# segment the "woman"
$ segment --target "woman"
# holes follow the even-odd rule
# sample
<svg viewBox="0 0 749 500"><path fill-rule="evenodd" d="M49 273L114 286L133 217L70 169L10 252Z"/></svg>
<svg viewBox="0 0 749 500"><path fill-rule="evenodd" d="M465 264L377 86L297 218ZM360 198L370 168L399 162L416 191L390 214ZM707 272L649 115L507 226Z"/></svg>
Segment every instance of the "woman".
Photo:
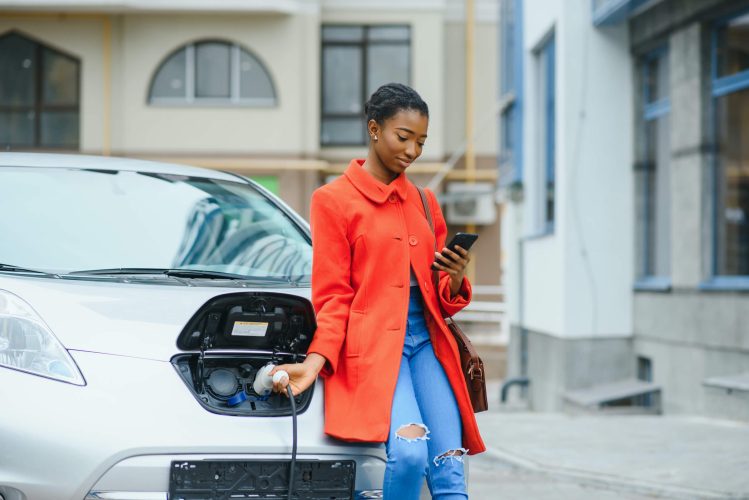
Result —
<svg viewBox="0 0 749 500"><path fill-rule="evenodd" d="M319 373L325 378L325 433L349 441L386 442L387 462L383 486L385 499L418 499L425 471L432 497L442 499L467 498L463 467L463 455L484 451L461 370L456 344L443 320L443 314L455 314L471 300L471 287L464 274L470 255L460 246L455 254L444 247L447 228L434 194L427 192L439 248L452 258L437 253L418 189L406 178L405 171L421 154L427 135L428 106L413 89L399 83L381 86L365 105L370 143L366 160L353 160L342 177L314 191L311 204L311 223L313 243L312 297L318 326L303 364L281 365L274 370L287 370L294 395L310 387ZM440 269L437 290L432 277L432 262ZM274 389L282 392L286 381L281 380Z"/></svg>

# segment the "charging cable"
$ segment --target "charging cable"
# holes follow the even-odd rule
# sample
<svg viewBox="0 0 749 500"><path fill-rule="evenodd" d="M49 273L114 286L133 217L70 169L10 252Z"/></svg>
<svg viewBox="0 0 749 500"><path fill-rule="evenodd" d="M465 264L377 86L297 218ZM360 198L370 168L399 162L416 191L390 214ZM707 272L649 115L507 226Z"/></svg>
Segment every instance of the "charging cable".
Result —
<svg viewBox="0 0 749 500"><path fill-rule="evenodd" d="M253 386L254 391L261 396L266 396L270 394L274 382L280 382L285 376L287 380L286 390L290 401L292 412L292 428L293 426L292 455L289 473L288 500L292 500L293 496L293 490L297 449L297 423L296 404L291 386L288 382L290 379L286 371L280 370L271 377L269 374L275 367L272 363L268 363L258 371Z"/></svg>
<svg viewBox="0 0 749 500"><path fill-rule="evenodd" d="M297 425L296 404L292 389L290 384L287 384L286 388L291 405L292 410L293 428L293 436L292 455L289 475L288 500L292 500L294 478L297 449Z"/></svg>

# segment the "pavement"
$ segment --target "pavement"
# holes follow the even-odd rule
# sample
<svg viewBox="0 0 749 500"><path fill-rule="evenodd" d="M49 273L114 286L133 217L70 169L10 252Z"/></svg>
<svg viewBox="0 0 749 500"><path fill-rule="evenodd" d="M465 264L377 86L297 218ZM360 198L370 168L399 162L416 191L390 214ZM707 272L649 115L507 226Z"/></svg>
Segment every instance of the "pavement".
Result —
<svg viewBox="0 0 749 500"><path fill-rule="evenodd" d="M572 499L645 498L711 499L749 499L749 423L693 416L671 415L618 415L546 413L512 410L500 407L498 399L499 382L488 384L491 397L489 411L476 415L488 452L469 458L469 492L472 498Z"/></svg>

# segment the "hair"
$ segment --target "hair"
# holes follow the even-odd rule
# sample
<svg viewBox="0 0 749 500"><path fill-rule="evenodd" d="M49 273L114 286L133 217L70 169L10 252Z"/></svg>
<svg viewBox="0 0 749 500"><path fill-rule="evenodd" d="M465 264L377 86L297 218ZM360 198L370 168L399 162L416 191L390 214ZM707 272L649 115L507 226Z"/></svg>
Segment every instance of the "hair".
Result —
<svg viewBox="0 0 749 500"><path fill-rule="evenodd" d="M419 112L426 117L429 118L428 106L414 89L406 85L398 83L388 83L380 87L373 93L365 104L364 109L367 121L374 120L381 125L387 120L402 110L414 110Z"/></svg>

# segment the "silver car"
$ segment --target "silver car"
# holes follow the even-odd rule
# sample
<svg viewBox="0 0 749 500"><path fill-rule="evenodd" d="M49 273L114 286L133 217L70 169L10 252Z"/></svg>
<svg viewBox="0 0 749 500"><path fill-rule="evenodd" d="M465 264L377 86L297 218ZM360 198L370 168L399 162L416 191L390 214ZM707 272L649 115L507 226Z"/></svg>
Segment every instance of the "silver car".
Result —
<svg viewBox="0 0 749 500"><path fill-rule="evenodd" d="M136 160L68 155L0 153L0 500L126 500L287 498L291 486L294 499L380 497L385 458L382 445L345 443L325 437L323 430L323 395L321 381L294 399L260 390L255 383L264 365L302 361L316 327L310 297L311 245L307 223L274 196L250 180L229 173Z"/></svg>

